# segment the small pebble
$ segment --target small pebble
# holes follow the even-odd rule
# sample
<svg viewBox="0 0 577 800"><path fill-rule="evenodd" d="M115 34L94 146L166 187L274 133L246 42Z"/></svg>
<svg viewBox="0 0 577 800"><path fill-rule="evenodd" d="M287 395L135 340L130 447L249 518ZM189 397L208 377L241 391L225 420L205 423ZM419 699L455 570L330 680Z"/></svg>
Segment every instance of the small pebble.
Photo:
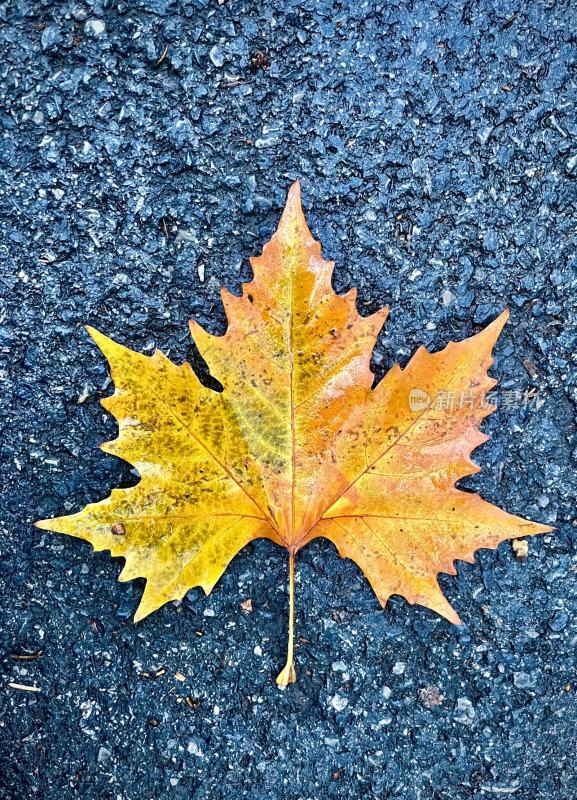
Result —
<svg viewBox="0 0 577 800"><path fill-rule="evenodd" d="M467 725L471 725L475 718L475 710L471 701L465 697L461 697L457 699L454 717L456 721Z"/></svg>
<svg viewBox="0 0 577 800"><path fill-rule="evenodd" d="M90 36L97 37L101 35L105 31L106 27L104 21L97 19L90 19L85 23L84 28L85 33Z"/></svg>
<svg viewBox="0 0 577 800"><path fill-rule="evenodd" d="M222 67L225 61L224 54L222 50L219 46L214 45L209 52L209 57L213 64L217 67Z"/></svg>
<svg viewBox="0 0 577 800"><path fill-rule="evenodd" d="M444 696L438 686L434 685L430 685L419 689L418 695L419 700L423 706L429 709L433 708L442 704L444 700Z"/></svg>
<svg viewBox="0 0 577 800"><path fill-rule="evenodd" d="M523 689L532 688L536 685L537 678L535 675L522 671L514 672L513 676L513 680L514 684L517 688Z"/></svg>
<svg viewBox="0 0 577 800"><path fill-rule="evenodd" d="M493 230L486 230L483 235L483 249L489 252L493 252L497 250L498 244L498 240L496 234Z"/></svg>
<svg viewBox="0 0 577 800"><path fill-rule="evenodd" d="M566 169L567 173L572 174L577 171L577 154L569 158L566 163Z"/></svg>
<svg viewBox="0 0 577 800"><path fill-rule="evenodd" d="M337 694L333 696L330 700L330 704L337 712L341 712L347 707L349 702L347 698Z"/></svg>
<svg viewBox="0 0 577 800"><path fill-rule="evenodd" d="M512 549L519 561L523 561L527 559L529 551L529 544L527 540L520 539L516 539L511 542Z"/></svg>
<svg viewBox="0 0 577 800"><path fill-rule="evenodd" d="M559 632L563 630L566 626L568 622L569 618L567 613L563 611L558 611L555 615L548 623L550 629L555 632Z"/></svg>
<svg viewBox="0 0 577 800"><path fill-rule="evenodd" d="M97 756L97 762L100 764L107 762L110 758L112 754L110 750L103 746L102 745L99 749Z"/></svg>
<svg viewBox="0 0 577 800"><path fill-rule="evenodd" d="M442 297L442 302L444 307L448 308L454 303L455 299L455 295L448 289L443 292Z"/></svg>
<svg viewBox="0 0 577 800"><path fill-rule="evenodd" d="M41 45L43 50L49 49L60 42L62 37L60 29L55 25L48 25L43 29L41 36Z"/></svg>

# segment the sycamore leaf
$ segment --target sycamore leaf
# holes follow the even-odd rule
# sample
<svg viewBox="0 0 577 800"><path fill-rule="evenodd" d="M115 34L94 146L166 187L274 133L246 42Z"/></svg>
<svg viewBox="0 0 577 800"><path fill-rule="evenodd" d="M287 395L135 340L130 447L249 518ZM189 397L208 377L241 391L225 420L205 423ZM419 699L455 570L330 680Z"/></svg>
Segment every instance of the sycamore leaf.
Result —
<svg viewBox="0 0 577 800"><path fill-rule="evenodd" d="M250 541L265 536L289 551L290 626L287 664L277 680L282 686L293 680L294 554L316 537L324 536L363 570L383 607L393 593L430 608L457 624L460 620L439 589L438 572L455 573L455 559L472 561L477 548L495 547L503 540L552 530L509 514L454 485L458 479L478 471L470 453L487 438L478 428L483 418L495 409L484 398L496 382L487 375L493 347L508 317L507 311L478 334L432 354L421 346L404 369L395 365L375 388L369 360L388 308L364 318L357 313L355 289L340 297L331 289L333 262L324 261L302 213L299 182L293 184L277 231L260 256L251 260L254 276L240 297L221 291L229 327L223 337L213 336L192 321L191 333L212 374L225 387L221 393L202 386L188 363L177 366L158 351L149 357L131 351L91 328L87 329L108 360L116 392L101 403L118 420L119 436L102 449L131 463L140 474L140 482L70 516L38 522L39 527L86 539L96 548L126 559L120 580L145 577L146 586L135 621L198 585L209 593L235 555Z"/></svg>

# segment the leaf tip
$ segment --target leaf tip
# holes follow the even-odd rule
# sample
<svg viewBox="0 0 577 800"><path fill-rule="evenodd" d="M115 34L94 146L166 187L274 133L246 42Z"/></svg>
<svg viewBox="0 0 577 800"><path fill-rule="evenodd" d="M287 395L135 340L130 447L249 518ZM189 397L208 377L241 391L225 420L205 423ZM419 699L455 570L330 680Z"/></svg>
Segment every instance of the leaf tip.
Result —
<svg viewBox="0 0 577 800"><path fill-rule="evenodd" d="M108 337L92 326L87 324L83 326L85 330L94 341L98 344L102 341L107 341Z"/></svg>
<svg viewBox="0 0 577 800"><path fill-rule="evenodd" d="M533 530L523 534L531 536L534 535L540 535L550 533L554 533L557 531L557 527L542 524L538 523L531 523Z"/></svg>
<svg viewBox="0 0 577 800"><path fill-rule="evenodd" d="M277 233L290 238L298 238L299 233L305 240L313 238L306 221L302 207L301 190L301 185L299 180L295 180L288 191L286 203L277 229Z"/></svg>
<svg viewBox="0 0 577 800"><path fill-rule="evenodd" d="M378 310L372 314L367 318L373 322L375 325L377 336L389 316L390 310L390 305L385 305L384 307Z"/></svg>
<svg viewBox="0 0 577 800"><path fill-rule="evenodd" d="M480 347L482 352L489 357L503 329L509 318L510 314L509 310L505 309L491 322L474 335L462 341L470 344L474 343ZM448 347L456 346L460 346L461 342L457 343L451 342Z"/></svg>
<svg viewBox="0 0 577 800"><path fill-rule="evenodd" d="M444 613L443 616L450 622L458 626L462 626L463 625L462 621L457 613L451 608L449 613Z"/></svg>
<svg viewBox="0 0 577 800"><path fill-rule="evenodd" d="M445 597L439 587L435 580L435 590L430 593L427 597L417 599L417 602L431 609L450 622L458 626L463 624L459 616L452 606Z"/></svg>
<svg viewBox="0 0 577 800"><path fill-rule="evenodd" d="M498 317L485 328L485 330L494 333L495 340L497 339L504 327L510 317L510 313L508 309L504 309Z"/></svg>
<svg viewBox="0 0 577 800"><path fill-rule="evenodd" d="M133 622L136 624L141 621L145 618L151 613L153 609L147 609L144 607L142 601L135 612L133 616Z"/></svg>
<svg viewBox="0 0 577 800"><path fill-rule="evenodd" d="M294 214L301 215L303 214L302 207L302 197L300 180L296 179L293 183L288 191L287 198L285 205L285 212L288 211Z"/></svg>
<svg viewBox="0 0 577 800"><path fill-rule="evenodd" d="M89 325L85 325L84 327L86 331L100 349L104 354L106 351L106 345L111 343L114 344L114 342L108 337L93 327Z"/></svg>
<svg viewBox="0 0 577 800"><path fill-rule="evenodd" d="M287 202L293 198L296 202L300 202L301 196L301 184L299 179L297 178L292 184L289 190Z"/></svg>
<svg viewBox="0 0 577 800"><path fill-rule="evenodd" d="M54 519L47 519L43 520L37 520L32 523L35 528L43 530L55 531L54 524Z"/></svg>

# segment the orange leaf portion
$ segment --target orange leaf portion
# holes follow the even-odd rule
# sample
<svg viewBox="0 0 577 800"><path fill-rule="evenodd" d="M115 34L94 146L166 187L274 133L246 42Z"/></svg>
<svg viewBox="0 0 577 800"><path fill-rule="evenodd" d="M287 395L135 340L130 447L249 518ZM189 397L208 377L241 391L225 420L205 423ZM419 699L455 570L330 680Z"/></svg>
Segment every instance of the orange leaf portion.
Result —
<svg viewBox="0 0 577 800"><path fill-rule="evenodd" d="M493 347L507 319L507 311L477 335L432 354L421 346L404 369L394 366L374 390L369 358L389 309L362 318L356 310L354 289L340 297L331 289L333 263L322 259L320 244L313 239L302 212L298 182L291 189L278 229L259 257L251 260L255 279L243 285L242 296L221 292L229 326L224 336L212 336L192 321L191 332L214 377L225 387L221 394L202 386L187 363L178 367L157 351L151 358L134 353L95 331L89 331L109 361L116 392L102 403L119 422L119 437L103 447L138 468L141 482L71 516L38 523L42 527L78 536L127 559L122 579L144 576L148 583L137 615L138 619L197 585L210 592L233 556L249 541L266 536L290 551L292 611L294 553L316 537L325 536L362 568L383 606L392 593L429 607L456 623L459 619L438 588L438 572L454 572L455 559L472 560L475 549L495 546L503 540L552 530L511 515L454 485L459 478L478 471L470 453L487 438L478 430L483 418L493 410L483 398L496 382L487 375ZM283 680L293 680L292 654Z"/></svg>
<svg viewBox="0 0 577 800"><path fill-rule="evenodd" d="M444 350L432 354L421 346L404 370L395 365L368 397L359 434L365 454L363 469L353 472L348 487L335 498L307 539L322 535L332 540L342 555L354 559L367 576L383 606L391 594L400 594L409 601L430 607L455 623L460 621L438 588L436 576L439 572L455 574L454 560L472 561L476 549L496 547L504 539L547 532L551 528L515 517L482 500L478 495L455 489L457 479L480 470L470 457L472 450L489 438L479 430L480 421L495 409L486 402L486 393L497 383L486 374L492 362L491 351L509 315L505 312L482 332L458 343L450 342ZM416 405L410 401L416 396L421 402Z"/></svg>

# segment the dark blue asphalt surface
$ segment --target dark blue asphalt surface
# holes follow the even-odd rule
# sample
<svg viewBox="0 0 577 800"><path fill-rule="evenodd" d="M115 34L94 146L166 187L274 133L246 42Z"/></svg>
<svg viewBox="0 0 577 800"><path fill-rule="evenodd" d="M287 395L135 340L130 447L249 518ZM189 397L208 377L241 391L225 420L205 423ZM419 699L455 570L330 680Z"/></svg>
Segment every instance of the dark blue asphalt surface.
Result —
<svg viewBox="0 0 577 800"><path fill-rule="evenodd" d="M110 800L219 800L223 798L453 800L515 796L515 800L574 800L577 795L577 554L575 550L575 467L577 136L575 97L576 7L570 2L263 2L0 2L0 199L3 226L0 253L1 609L0 798ZM465 483L508 510L557 527L559 532L530 541L527 561L518 560L507 542L441 582L465 624L460 629L396 597L382 612L362 574L327 543L315 542L298 558L298 685L280 693L273 680L285 657L286 555L266 541L244 549L209 599L195 591L134 627L131 617L143 586L116 582L121 564L77 541L32 529L30 521L76 509L136 480L127 466L95 448L116 429L97 401L110 390L105 363L82 329L88 322L143 353L158 346L173 359L195 359L186 324L193 315L216 333L224 328L219 286L235 290L250 275L247 260L273 232L289 184L300 176L311 226L337 264L335 288L358 287L361 312L391 303L392 315L373 358L378 375L423 342L434 349L471 334L507 305L513 314L498 346L493 375L500 377L499 410L484 425L493 438L475 454L485 471ZM39 687L37 694L9 687L9 682ZM243 614L239 604L250 597L253 611Z"/></svg>

